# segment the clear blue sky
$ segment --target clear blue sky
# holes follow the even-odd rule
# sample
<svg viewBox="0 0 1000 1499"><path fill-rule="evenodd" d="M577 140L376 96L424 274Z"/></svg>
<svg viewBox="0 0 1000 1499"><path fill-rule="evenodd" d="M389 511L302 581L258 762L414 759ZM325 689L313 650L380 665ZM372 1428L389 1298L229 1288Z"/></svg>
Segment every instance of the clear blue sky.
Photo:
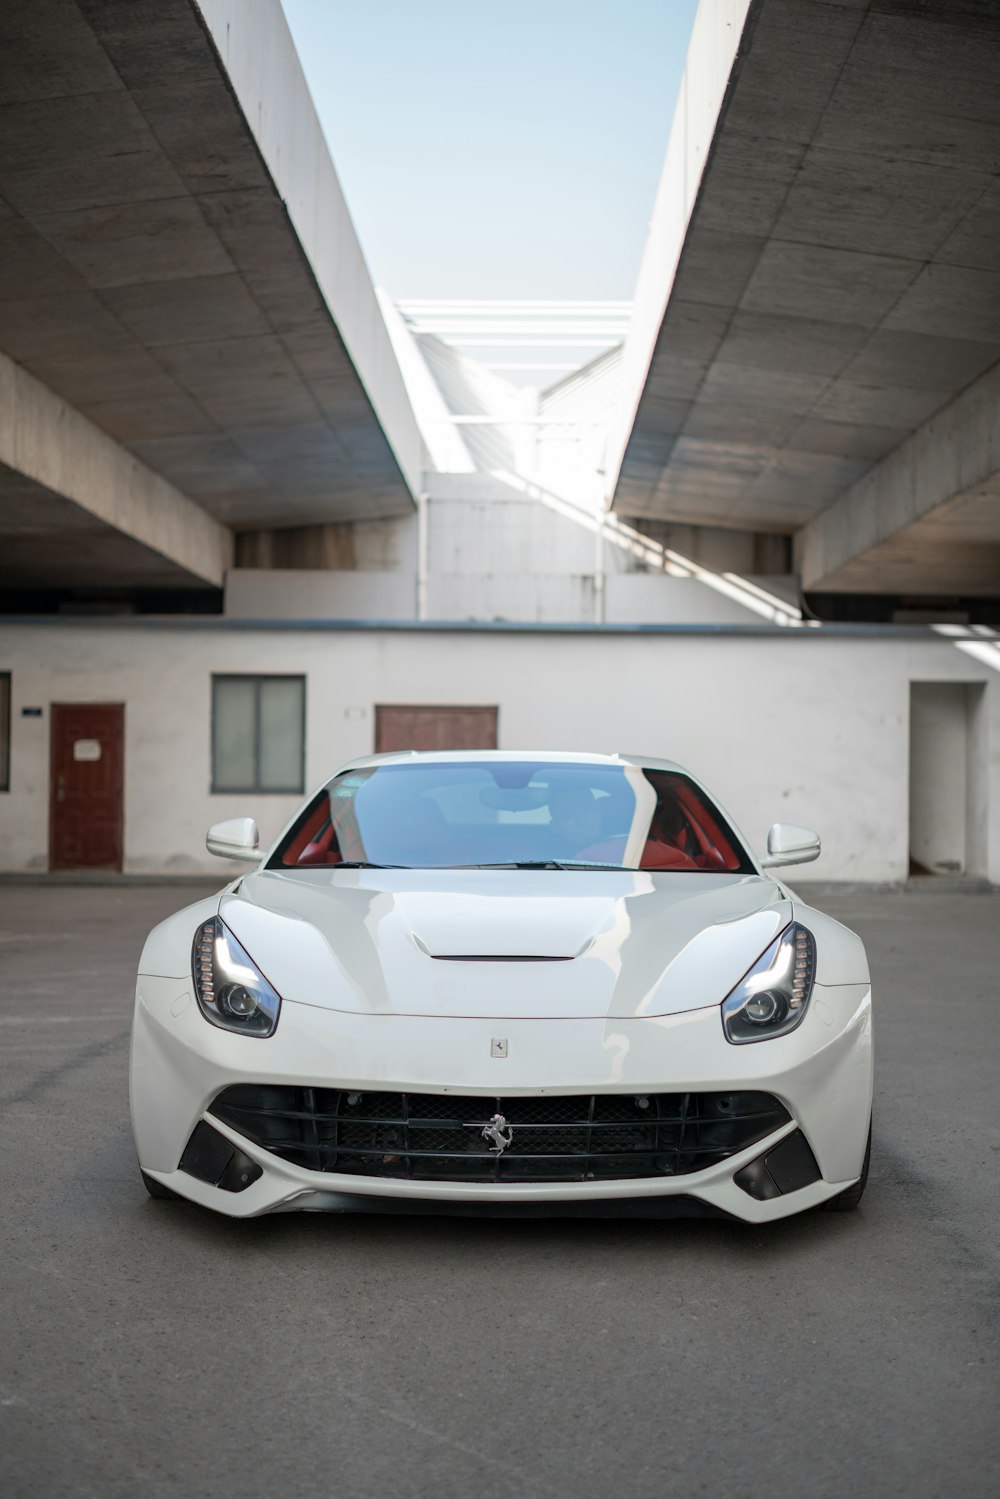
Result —
<svg viewBox="0 0 1000 1499"><path fill-rule="evenodd" d="M282 0L311 90L373 277L396 297L629 298L632 293L681 77L697 0Z"/></svg>

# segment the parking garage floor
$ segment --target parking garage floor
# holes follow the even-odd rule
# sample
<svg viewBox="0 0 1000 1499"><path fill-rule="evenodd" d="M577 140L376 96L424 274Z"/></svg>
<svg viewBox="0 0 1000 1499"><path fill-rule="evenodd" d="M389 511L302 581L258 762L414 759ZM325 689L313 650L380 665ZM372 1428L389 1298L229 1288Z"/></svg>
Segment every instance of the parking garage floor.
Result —
<svg viewBox="0 0 1000 1499"><path fill-rule="evenodd" d="M14 1499L62 1496L351 1496L602 1499L606 1496L905 1496L992 1496L1000 1490L997 1347L1000 898L993 894L827 894L822 904L865 936L876 980L878 1070L875 1149L868 1195L856 1215L815 1214L760 1230L723 1222L583 1222L292 1216L236 1223L183 1204L147 1200L135 1166L127 1115L128 1028L135 963L147 927L201 892L164 887L52 887L0 886L0 1086L4 1119L0 1165L0 1491Z"/></svg>

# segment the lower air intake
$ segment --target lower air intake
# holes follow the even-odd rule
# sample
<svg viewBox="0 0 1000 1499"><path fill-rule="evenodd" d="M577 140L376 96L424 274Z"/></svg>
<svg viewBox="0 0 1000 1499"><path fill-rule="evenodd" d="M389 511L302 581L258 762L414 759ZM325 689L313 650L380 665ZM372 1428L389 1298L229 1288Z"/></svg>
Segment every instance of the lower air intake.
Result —
<svg viewBox="0 0 1000 1499"><path fill-rule="evenodd" d="M225 1089L209 1111L237 1131L287 1161L310 1170L368 1177L429 1181L545 1183L683 1176L716 1165L779 1129L791 1116L772 1095L755 1092L510 1097L481 1097L242 1084Z"/></svg>

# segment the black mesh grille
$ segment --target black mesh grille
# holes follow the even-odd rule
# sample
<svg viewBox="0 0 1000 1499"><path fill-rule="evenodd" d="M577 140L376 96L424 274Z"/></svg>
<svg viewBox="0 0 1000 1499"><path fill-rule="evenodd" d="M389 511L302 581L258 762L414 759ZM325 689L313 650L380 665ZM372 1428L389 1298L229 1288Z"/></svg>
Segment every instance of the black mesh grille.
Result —
<svg viewBox="0 0 1000 1499"><path fill-rule="evenodd" d="M361 1176L429 1181L524 1182L604 1180L685 1175L716 1164L785 1125L791 1116L775 1098L760 1092L559 1096L491 1098L243 1084L225 1089L209 1111L236 1130L289 1162L314 1170ZM482 1130L500 1114L505 1149L497 1151Z"/></svg>

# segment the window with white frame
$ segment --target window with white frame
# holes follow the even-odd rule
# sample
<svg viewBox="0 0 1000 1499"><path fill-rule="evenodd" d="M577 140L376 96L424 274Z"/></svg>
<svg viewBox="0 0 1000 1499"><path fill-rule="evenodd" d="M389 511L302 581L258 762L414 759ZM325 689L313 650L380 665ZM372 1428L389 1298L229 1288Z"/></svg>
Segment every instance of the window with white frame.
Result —
<svg viewBox="0 0 1000 1499"><path fill-rule="evenodd" d="M221 674L212 676L212 792L302 793L304 786L305 677L295 676Z"/></svg>

